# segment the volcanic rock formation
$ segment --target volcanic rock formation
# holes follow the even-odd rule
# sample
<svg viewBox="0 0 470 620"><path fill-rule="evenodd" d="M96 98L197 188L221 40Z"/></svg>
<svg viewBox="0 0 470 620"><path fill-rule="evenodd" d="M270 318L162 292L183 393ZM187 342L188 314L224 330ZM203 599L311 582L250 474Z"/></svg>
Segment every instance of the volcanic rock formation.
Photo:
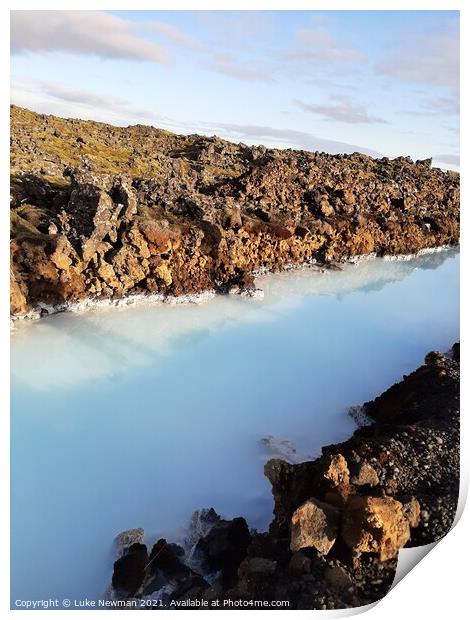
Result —
<svg viewBox="0 0 470 620"><path fill-rule="evenodd" d="M425 249L459 242L459 174L431 168L430 160L414 162L408 157L374 159L363 154L339 155L238 145L213 137L176 135L147 126L116 127L100 123L47 116L11 106L11 313L20 317L40 304L57 305L90 298L118 298L131 293L190 294L210 289L251 288L255 269L280 270L287 266L315 261L326 264L362 254L409 254Z"/></svg>

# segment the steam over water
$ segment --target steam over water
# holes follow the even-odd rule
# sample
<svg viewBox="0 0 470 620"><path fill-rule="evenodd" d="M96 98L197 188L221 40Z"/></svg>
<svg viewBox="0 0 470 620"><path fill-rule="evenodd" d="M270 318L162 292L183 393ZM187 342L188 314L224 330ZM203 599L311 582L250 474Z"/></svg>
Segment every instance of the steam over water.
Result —
<svg viewBox="0 0 470 620"><path fill-rule="evenodd" d="M263 300L230 296L216 297L202 305L147 305L60 314L34 322L18 324L12 338L12 599L100 598L111 578L114 536L122 530L143 526L151 543L158 534L177 541L194 509L212 506L225 517L245 516L252 527L266 528L271 518L272 502L269 484L263 475L263 462L278 454L298 461L319 455L321 446L348 438L355 426L346 409L372 398L420 364L429 349L447 350L459 336L459 259L456 251L445 251L406 261L369 260L345 267L343 271L319 273L309 270L260 277L257 285L266 292Z"/></svg>

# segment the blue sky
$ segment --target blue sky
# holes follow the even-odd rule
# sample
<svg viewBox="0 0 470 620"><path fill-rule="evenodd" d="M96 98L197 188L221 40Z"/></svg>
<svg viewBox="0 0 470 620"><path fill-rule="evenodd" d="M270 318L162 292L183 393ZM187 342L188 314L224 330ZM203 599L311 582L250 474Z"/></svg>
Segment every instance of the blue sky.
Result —
<svg viewBox="0 0 470 620"><path fill-rule="evenodd" d="M415 159L433 156L437 165L455 169L459 164L459 17L456 11L215 11L13 11L11 22L11 62L12 102L45 113L98 120L123 125L138 123L151 124L180 133L216 134L234 141L333 152L359 151L390 156L409 155Z"/></svg>

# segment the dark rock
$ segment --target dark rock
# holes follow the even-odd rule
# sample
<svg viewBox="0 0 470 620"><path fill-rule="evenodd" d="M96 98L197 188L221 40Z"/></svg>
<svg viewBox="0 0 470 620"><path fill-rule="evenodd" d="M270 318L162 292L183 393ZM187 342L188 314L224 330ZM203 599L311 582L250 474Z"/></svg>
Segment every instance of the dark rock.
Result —
<svg viewBox="0 0 470 620"><path fill-rule="evenodd" d="M182 563L182 558L184 558L184 549L183 549L177 545L167 543L166 539L159 539L152 548L149 558L149 568L154 572L160 569L169 579L182 572L185 573L189 569Z"/></svg>
<svg viewBox="0 0 470 620"><path fill-rule="evenodd" d="M255 557L245 558L240 565L238 572L237 590L242 597L251 598L255 600L268 600L274 596L275 587L274 576L278 565L275 561L264 558Z"/></svg>
<svg viewBox="0 0 470 620"><path fill-rule="evenodd" d="M352 586L353 582L349 574L343 567L339 566L326 567L324 575L326 582L333 588L339 591L344 590Z"/></svg>
<svg viewBox="0 0 470 620"><path fill-rule="evenodd" d="M312 562L310 558L301 551L296 551L298 552L293 553L289 562L288 569L293 575L297 575L308 574L311 570L311 566Z"/></svg>
<svg viewBox="0 0 470 620"><path fill-rule="evenodd" d="M230 572L237 569L240 563L246 554L251 538L245 519L238 517L230 521L222 520L218 521L211 529L207 535L199 540L196 547L197 552L204 558L207 572L220 570Z"/></svg>
<svg viewBox="0 0 470 620"><path fill-rule="evenodd" d="M129 596L133 596L142 584L145 576L145 570L148 560L147 549L145 545L139 543L135 543L130 546L125 554L114 563L114 567L112 579L112 586L119 592L123 592Z"/></svg>

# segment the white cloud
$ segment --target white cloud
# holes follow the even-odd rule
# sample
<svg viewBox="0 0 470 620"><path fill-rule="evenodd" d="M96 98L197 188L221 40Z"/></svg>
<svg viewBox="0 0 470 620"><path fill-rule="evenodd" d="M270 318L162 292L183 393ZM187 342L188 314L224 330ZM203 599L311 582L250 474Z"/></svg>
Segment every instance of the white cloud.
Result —
<svg viewBox="0 0 470 620"><path fill-rule="evenodd" d="M345 96L330 96L330 104L308 104L298 100L294 100L295 105L305 111L322 116L324 120L333 120L338 122L342 122L354 124L370 123L386 123L385 119L371 115L365 106L353 104L350 98Z"/></svg>
<svg viewBox="0 0 470 620"><path fill-rule="evenodd" d="M452 96L446 97L431 97L417 102L417 107L414 109L405 109L400 112L409 116L426 117L440 116L448 118L449 121L457 121L460 114L460 102L459 93L453 93ZM459 131L454 128L453 131Z"/></svg>
<svg viewBox="0 0 470 620"><path fill-rule="evenodd" d="M155 21L153 22L147 22L144 24L143 29L147 30L170 41L170 42L179 47L190 49L194 51L203 52L207 51L206 46L196 39L183 31L176 26L168 23Z"/></svg>
<svg viewBox="0 0 470 620"><path fill-rule="evenodd" d="M459 115L460 111L460 105L459 94L455 93L452 97L439 97L427 100L422 105L424 111L431 115L437 114L452 115Z"/></svg>
<svg viewBox="0 0 470 620"><path fill-rule="evenodd" d="M40 81L37 84L40 90L46 95L65 101L94 107L98 107L112 109L120 109L130 102L120 98L79 89L70 89L60 84L52 82Z"/></svg>
<svg viewBox="0 0 470 620"><path fill-rule="evenodd" d="M460 155L452 154L439 154L433 156L433 160L442 163L450 164L454 166L460 166Z"/></svg>
<svg viewBox="0 0 470 620"><path fill-rule="evenodd" d="M52 114L63 117L90 119L124 125L135 122L150 122L160 124L171 122L171 120L150 110L143 110L134 108L132 103L128 100L102 93L79 89L71 88L66 85L51 81L37 80L26 83L17 81L13 82L11 89L11 102L22 107L26 107L47 114Z"/></svg>
<svg viewBox="0 0 470 620"><path fill-rule="evenodd" d="M297 44L297 49L292 51L288 56L293 59L297 58L307 60L335 62L355 62L363 60L365 57L362 51L355 48L346 46L337 41L331 32L324 25L319 25L313 28L300 30L296 32L295 37Z"/></svg>
<svg viewBox="0 0 470 620"><path fill-rule="evenodd" d="M334 154L359 152L376 157L381 155L381 153L365 147L333 140L325 139L312 134L308 132L285 128L277 128L269 126L251 125L243 125L226 123L212 124L218 133L232 140L245 140L252 144L258 144L268 141L268 145L280 148L298 148L311 151L320 151Z"/></svg>
<svg viewBox="0 0 470 620"><path fill-rule="evenodd" d="M270 73L261 69L248 65L248 61L236 58L229 54L215 54L212 62L208 65L211 69L217 72L240 81L257 82L268 82L272 80Z"/></svg>
<svg viewBox="0 0 470 620"><path fill-rule="evenodd" d="M55 51L93 55L107 59L126 59L167 64L171 63L171 55L165 48L138 36L136 32L136 25L119 17L100 11L28 11L11 11L11 53L38 52L50 52Z"/></svg>
<svg viewBox="0 0 470 620"><path fill-rule="evenodd" d="M272 16L268 13L262 11L250 10L241 10L235 11L225 10L219 11L198 11L197 15L199 23L202 27L206 29L208 38L219 48L235 48L238 50L242 47L245 49L251 46L254 42L258 42L264 38L272 29L273 21Z"/></svg>
<svg viewBox="0 0 470 620"><path fill-rule="evenodd" d="M404 82L429 84L442 87L459 88L460 57L459 46L459 30L458 21L456 20L437 30L413 35L396 42L394 48L384 60L376 65L376 69L379 74L398 79Z"/></svg>

